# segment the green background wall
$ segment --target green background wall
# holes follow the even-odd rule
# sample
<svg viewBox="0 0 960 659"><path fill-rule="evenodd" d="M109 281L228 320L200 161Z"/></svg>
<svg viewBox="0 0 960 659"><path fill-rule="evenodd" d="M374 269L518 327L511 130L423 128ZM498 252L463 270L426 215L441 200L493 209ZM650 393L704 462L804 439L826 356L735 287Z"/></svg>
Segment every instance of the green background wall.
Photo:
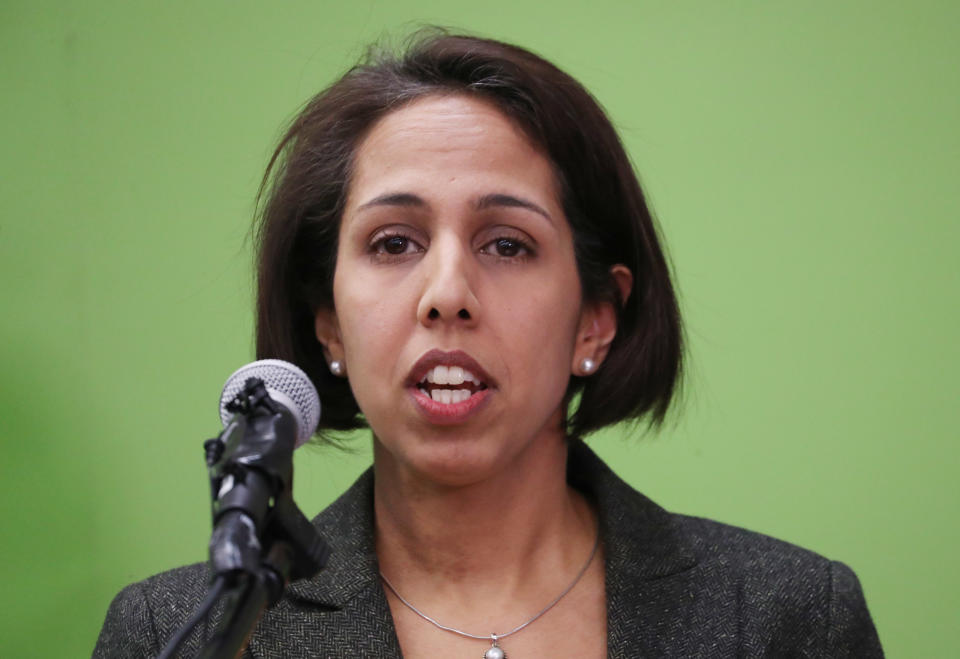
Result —
<svg viewBox="0 0 960 659"><path fill-rule="evenodd" d="M660 436L639 438L617 428L590 441L626 479L668 508L761 530L850 563L859 574L888 654L906 657L955 656L960 605L958 387L958 230L960 155L960 5L954 2L604 1L544 3L356 0L352 2L4 2L0 5L0 395L2 542L0 549L0 654L6 657L81 656L90 653L110 599L124 584L177 564L205 559L209 510L200 442L217 431L216 400L225 376L252 358L249 224L257 182L282 125L305 100L350 65L371 40L424 23L449 24L522 44L547 56L583 81L607 107L629 148L658 215L676 268L691 343L685 409ZM307 514L314 514L350 482L370 459L366 438L359 438L357 455L313 448L298 452L296 495Z"/></svg>

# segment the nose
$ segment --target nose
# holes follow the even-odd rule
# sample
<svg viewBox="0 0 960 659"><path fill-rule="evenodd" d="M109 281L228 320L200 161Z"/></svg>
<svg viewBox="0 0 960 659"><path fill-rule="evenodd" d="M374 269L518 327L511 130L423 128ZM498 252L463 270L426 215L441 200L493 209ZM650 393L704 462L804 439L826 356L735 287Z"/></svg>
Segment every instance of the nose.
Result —
<svg viewBox="0 0 960 659"><path fill-rule="evenodd" d="M421 266L424 270L424 284L417 310L418 321L424 326L431 327L441 324L450 324L463 327L475 326L479 318L480 306L475 293L475 265L470 249L452 237L448 239L434 240L426 256L421 262Z"/></svg>

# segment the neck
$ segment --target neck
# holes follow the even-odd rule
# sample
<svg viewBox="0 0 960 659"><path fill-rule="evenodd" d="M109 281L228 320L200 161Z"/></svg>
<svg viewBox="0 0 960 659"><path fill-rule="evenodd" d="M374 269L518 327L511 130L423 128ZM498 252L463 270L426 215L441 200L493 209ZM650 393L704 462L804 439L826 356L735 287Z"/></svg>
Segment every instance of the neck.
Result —
<svg viewBox="0 0 960 659"><path fill-rule="evenodd" d="M376 480L375 487L376 545L381 570L405 597L429 607L435 602L454 603L464 606L482 599L488 612L491 603L543 599L545 591L558 593L582 566L595 542L596 524L592 511L582 496L566 484L567 445L561 436L551 443L538 445L529 457L521 454L509 467L493 470L491 477L460 486L437 484L396 468L378 444L375 449Z"/></svg>

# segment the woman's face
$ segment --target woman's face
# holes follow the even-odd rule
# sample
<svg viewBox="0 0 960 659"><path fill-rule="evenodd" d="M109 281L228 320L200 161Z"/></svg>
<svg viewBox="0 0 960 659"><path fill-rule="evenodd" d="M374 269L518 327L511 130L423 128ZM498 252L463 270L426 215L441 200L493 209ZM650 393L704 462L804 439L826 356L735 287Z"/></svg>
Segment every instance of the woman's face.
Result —
<svg viewBox="0 0 960 659"><path fill-rule="evenodd" d="M479 481L508 467L536 462L537 447L563 440L561 404L573 366L589 356L593 313L583 305L570 228L562 210L552 166L523 133L492 105L462 96L429 96L390 113L374 125L357 150L353 176L341 223L334 287L335 312L317 312L317 334L333 358L344 360L352 391L375 434L378 470L384 461L416 477L452 485Z"/></svg>

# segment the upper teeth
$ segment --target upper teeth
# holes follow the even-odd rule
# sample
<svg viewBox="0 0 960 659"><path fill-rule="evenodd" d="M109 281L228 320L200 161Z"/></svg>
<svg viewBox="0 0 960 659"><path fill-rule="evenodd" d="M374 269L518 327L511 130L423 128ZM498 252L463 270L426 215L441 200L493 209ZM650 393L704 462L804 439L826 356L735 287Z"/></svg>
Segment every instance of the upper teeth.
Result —
<svg viewBox="0 0 960 659"><path fill-rule="evenodd" d="M457 366L449 366L437 365L427 372L423 380L432 384L445 385L458 385L469 381L480 386L481 380L469 371Z"/></svg>

